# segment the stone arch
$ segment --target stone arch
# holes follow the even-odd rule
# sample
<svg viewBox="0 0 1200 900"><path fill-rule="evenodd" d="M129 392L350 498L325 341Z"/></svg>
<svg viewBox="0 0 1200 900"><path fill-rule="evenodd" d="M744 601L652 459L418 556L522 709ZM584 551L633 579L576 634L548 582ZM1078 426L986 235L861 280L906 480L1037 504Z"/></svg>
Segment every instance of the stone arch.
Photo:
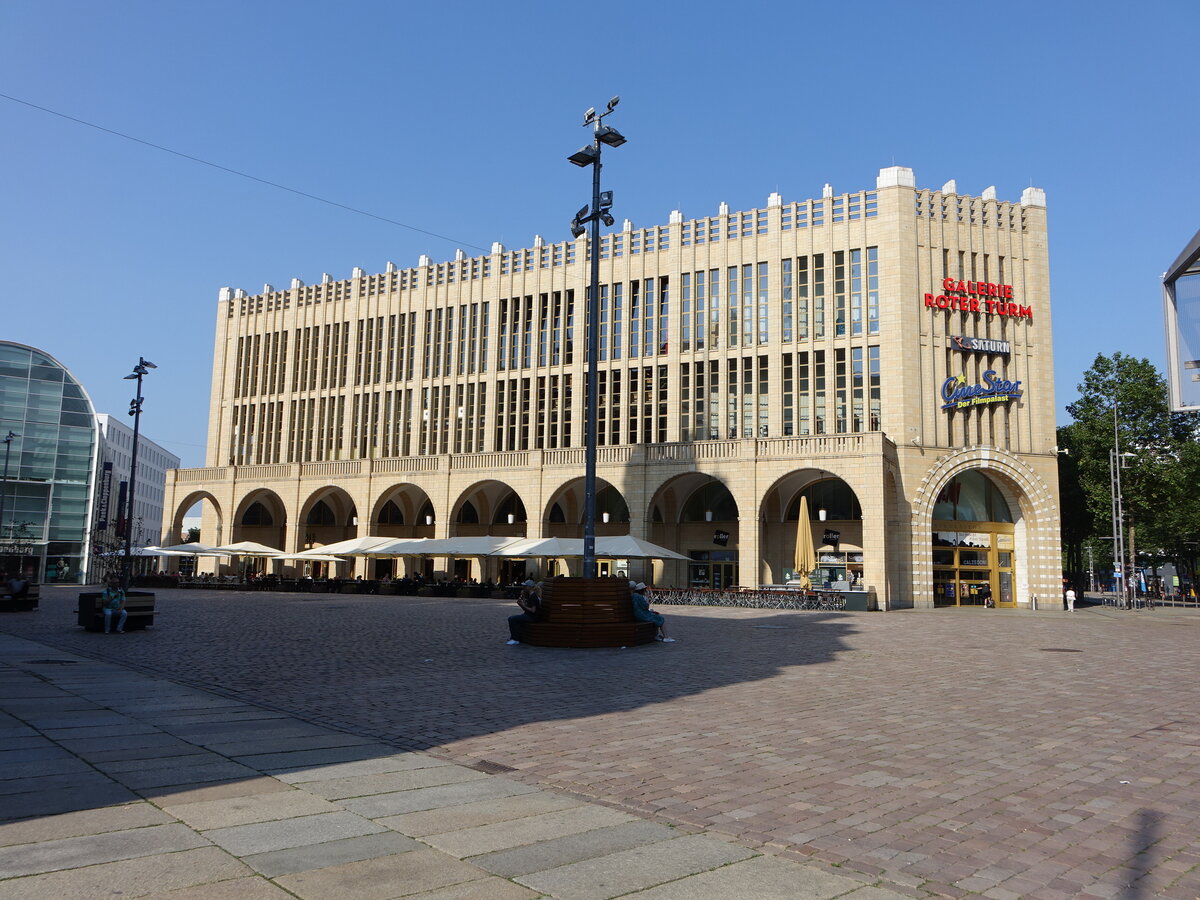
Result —
<svg viewBox="0 0 1200 900"><path fill-rule="evenodd" d="M655 581L679 585L697 583L693 576L703 571L705 578L716 579L706 586L726 586L738 583L738 545L743 531L737 499L724 479L713 474L693 471L675 475L664 480L651 494L647 508L647 534L650 541L700 561L693 564L677 561L655 564ZM717 532L729 535L724 544L716 544Z"/></svg>
<svg viewBox="0 0 1200 900"><path fill-rule="evenodd" d="M565 482L552 492L546 501L542 516L543 534L548 537L579 538L583 536L584 478L574 478ZM630 534L630 517L627 502L621 490L603 478L596 477L596 509L597 517L595 532L597 536L617 536ZM560 520L555 508L563 514ZM606 512L608 521L603 520Z"/></svg>
<svg viewBox="0 0 1200 900"><path fill-rule="evenodd" d="M450 506L449 534L453 536L475 536L488 535L522 537L527 534L527 518L525 505L519 494L511 485L499 480L488 479L474 483L461 492ZM471 517L466 511L473 508L475 512L475 521L468 521ZM508 520L509 515L513 516L511 524Z"/></svg>
<svg viewBox="0 0 1200 900"><path fill-rule="evenodd" d="M1050 485L1027 463L1006 451L993 449L965 448L940 458L924 476L914 495L911 510L913 591L915 605L933 605L932 521L934 507L941 489L956 475L973 470L986 474L1007 502L1014 521L1015 565L1015 599L1019 605L1038 594L1047 599L1059 595L1061 575L1047 577L1045 572L1061 573L1059 521L1056 496Z"/></svg>
<svg viewBox="0 0 1200 900"><path fill-rule="evenodd" d="M420 486L410 482L404 482L390 485L378 495L370 512L369 527L371 534L400 538L434 537L434 525L426 525L420 514L431 501L427 492Z"/></svg>
<svg viewBox="0 0 1200 900"><path fill-rule="evenodd" d="M220 503L212 493L206 490L194 490L184 496L176 505L169 526L165 529L166 533L163 540L163 545L172 545L185 541L187 536L183 534L183 521L188 511L198 502L205 504L202 514L201 541L215 546L223 542L224 524L224 514ZM204 533L206 527L213 529L211 534Z"/></svg>
<svg viewBox="0 0 1200 900"><path fill-rule="evenodd" d="M360 531L356 505L347 491L337 485L327 485L312 491L301 505L297 523L297 530L300 535L301 549L310 549L357 537Z"/></svg>
<svg viewBox="0 0 1200 900"><path fill-rule="evenodd" d="M276 492L267 488L256 488L247 493L237 505L229 538L225 543L235 543L247 540L286 550L288 518L286 505Z"/></svg>
<svg viewBox="0 0 1200 900"><path fill-rule="evenodd" d="M828 546L828 552L862 553L864 544L862 508L858 492L850 481L827 469L806 467L793 470L782 475L763 492L759 505L761 579L767 583L782 583L793 568L798 531L798 510L801 496L809 496L810 529L813 535L814 547L821 550L825 528L832 528L840 533L839 547ZM820 519L820 509L826 509L826 519ZM854 570L861 576L862 567L860 562Z"/></svg>

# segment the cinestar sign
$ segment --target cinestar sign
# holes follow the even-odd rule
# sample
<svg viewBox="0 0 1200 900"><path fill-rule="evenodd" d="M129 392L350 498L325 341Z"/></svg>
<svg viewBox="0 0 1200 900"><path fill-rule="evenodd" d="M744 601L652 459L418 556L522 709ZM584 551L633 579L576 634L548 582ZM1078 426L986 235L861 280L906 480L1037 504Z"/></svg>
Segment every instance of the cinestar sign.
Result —
<svg viewBox="0 0 1200 900"><path fill-rule="evenodd" d="M941 390L942 410L959 410L986 404L1008 402L1019 399L1022 395L1021 381L1010 381L1001 377L992 369L983 373L983 384L968 385L965 375L952 376L946 379Z"/></svg>
<svg viewBox="0 0 1200 900"><path fill-rule="evenodd" d="M951 349L967 352L1010 355L1011 351L1010 341L988 339L956 335L951 337Z"/></svg>

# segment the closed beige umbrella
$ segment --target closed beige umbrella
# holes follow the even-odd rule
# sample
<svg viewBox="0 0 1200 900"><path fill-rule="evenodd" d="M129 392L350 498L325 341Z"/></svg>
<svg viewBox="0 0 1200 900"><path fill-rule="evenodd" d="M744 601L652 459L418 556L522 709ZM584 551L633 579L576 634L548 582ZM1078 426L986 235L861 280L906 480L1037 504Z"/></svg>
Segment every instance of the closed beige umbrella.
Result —
<svg viewBox="0 0 1200 900"><path fill-rule="evenodd" d="M812 586L810 576L817 563L812 534L807 498L802 496L800 503L794 562L794 578L800 581L802 589L810 590Z"/></svg>

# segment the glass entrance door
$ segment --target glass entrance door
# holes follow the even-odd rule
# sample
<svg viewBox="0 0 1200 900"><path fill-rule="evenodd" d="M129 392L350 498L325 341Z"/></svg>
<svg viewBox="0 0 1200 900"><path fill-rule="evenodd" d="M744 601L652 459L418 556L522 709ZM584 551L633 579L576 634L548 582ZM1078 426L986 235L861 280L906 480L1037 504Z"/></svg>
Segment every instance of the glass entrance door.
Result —
<svg viewBox="0 0 1200 900"><path fill-rule="evenodd" d="M987 606L991 603L998 607L1016 607L1016 600L1013 590L1013 534L1008 523L971 523L972 532L952 530L952 523L935 523L932 554L934 567L934 607L953 606Z"/></svg>

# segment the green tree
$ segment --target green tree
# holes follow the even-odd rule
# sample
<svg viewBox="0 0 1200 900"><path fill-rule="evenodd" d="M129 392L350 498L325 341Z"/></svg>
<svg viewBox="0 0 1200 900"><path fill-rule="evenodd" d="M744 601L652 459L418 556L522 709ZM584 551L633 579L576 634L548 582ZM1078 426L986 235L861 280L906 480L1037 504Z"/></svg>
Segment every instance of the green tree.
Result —
<svg viewBox="0 0 1200 900"><path fill-rule="evenodd" d="M1123 459L1121 478L1127 531L1132 530L1140 556L1143 550L1152 561L1185 556L1188 543L1200 536L1200 503L1194 495L1199 463L1197 452L1200 416L1170 412L1165 380L1149 360L1118 354L1098 355L1079 386L1080 398L1066 408L1074 421L1059 430L1060 447L1071 450L1070 463L1060 463L1061 490L1064 525L1063 539L1071 562L1071 552L1079 553L1088 540L1111 534L1111 475L1110 452L1118 435ZM1111 544L1097 558L1111 559Z"/></svg>
<svg viewBox="0 0 1200 900"><path fill-rule="evenodd" d="M200 529L197 527L192 527L188 529L185 542L190 543L198 542L200 538Z"/></svg>

